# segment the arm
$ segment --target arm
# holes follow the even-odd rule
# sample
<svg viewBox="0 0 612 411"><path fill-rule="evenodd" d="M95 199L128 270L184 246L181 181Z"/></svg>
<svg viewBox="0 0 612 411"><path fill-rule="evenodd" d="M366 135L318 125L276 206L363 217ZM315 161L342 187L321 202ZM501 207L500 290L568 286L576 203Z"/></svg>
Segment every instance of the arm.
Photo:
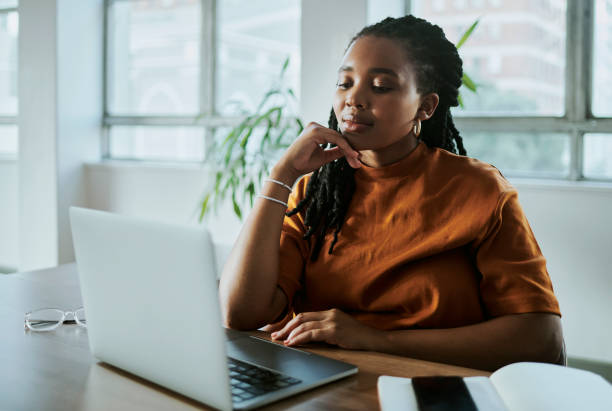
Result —
<svg viewBox="0 0 612 411"><path fill-rule="evenodd" d="M447 329L406 330L385 332L373 335L370 343L379 351L445 363L451 363L468 367L492 371L510 363L524 361L559 363L562 355L563 341L560 321L557 315L545 313L506 315L473 325Z"/></svg>
<svg viewBox="0 0 612 411"><path fill-rule="evenodd" d="M494 370L510 363L522 361L561 363L564 355L562 334L560 321L557 315L546 313L535 313L506 315L472 325L447 329L417 329L390 331L382 331L365 326L339 310L332 309L328 311L307 313L302 313L286 324L283 330L271 335L276 339L285 339L286 345L293 346L312 341L323 341L346 348L369 350L486 370Z"/></svg>
<svg viewBox="0 0 612 411"><path fill-rule="evenodd" d="M278 279L280 237L286 208L282 205L259 197L244 225L223 269L219 289L223 319L226 326L239 329L254 329L276 320L285 309L287 304L287 298L277 285ZM358 154L338 132L311 122L274 167L270 177L292 186L299 176L310 172L333 160L345 156L353 167L359 167ZM289 191L279 185L267 182L261 194L286 202L289 195ZM321 149L321 145L330 142L338 146L328 150Z"/></svg>
<svg viewBox="0 0 612 411"><path fill-rule="evenodd" d="M228 258L223 270L220 283L220 299L225 325L231 328L244 329L255 329L277 318L285 308L287 301L285 294L277 287L278 273L279 240L286 209L283 205L263 199L257 199L252 210L243 226L238 238ZM286 202L289 195L288 191L279 185L267 182L263 187L262 194ZM292 186L297 177L281 167L275 167L269 177Z"/></svg>

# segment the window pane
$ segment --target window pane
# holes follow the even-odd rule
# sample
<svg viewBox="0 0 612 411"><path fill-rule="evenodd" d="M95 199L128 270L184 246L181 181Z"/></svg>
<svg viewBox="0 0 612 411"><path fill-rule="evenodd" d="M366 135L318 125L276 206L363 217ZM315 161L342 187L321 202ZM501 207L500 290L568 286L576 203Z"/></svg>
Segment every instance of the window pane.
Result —
<svg viewBox="0 0 612 411"><path fill-rule="evenodd" d="M17 115L17 47L18 25L18 12L0 13L0 115Z"/></svg>
<svg viewBox="0 0 612 411"><path fill-rule="evenodd" d="M463 137L468 156L486 162L495 166L506 176L553 177L565 177L569 175L570 153L570 140L568 135L547 133L465 133Z"/></svg>
<svg viewBox="0 0 612 411"><path fill-rule="evenodd" d="M584 134L584 150L583 154L584 176L588 178L595 178L612 179L612 134Z"/></svg>
<svg viewBox="0 0 612 411"><path fill-rule="evenodd" d="M200 0L147 0L145 1L112 1L109 10L107 80L108 78L108 110L110 114L121 115L138 114L143 115L152 114L187 115L199 113L199 81L201 14Z"/></svg>
<svg viewBox="0 0 612 411"><path fill-rule="evenodd" d="M111 158L154 160L171 160L202 161L204 157L204 132L202 128L196 127L182 127L170 126L166 127L154 126L111 126L110 131L110 154Z"/></svg>
<svg viewBox="0 0 612 411"><path fill-rule="evenodd" d="M16 8L18 5L18 1L16 0L0 0L0 9L7 8Z"/></svg>
<svg viewBox="0 0 612 411"><path fill-rule="evenodd" d="M467 28L480 17L480 22L470 38L459 50L464 63L464 70L479 87L476 95L462 87L461 92L466 109L455 109L456 115L491 115L562 116L564 112L565 36L566 1L518 1L512 0L484 1L450 0L413 0L413 9L415 14L441 26L450 41L456 44Z"/></svg>
<svg viewBox="0 0 612 411"><path fill-rule="evenodd" d="M612 81L612 72L610 69L612 62L612 4L608 1L596 0L595 5L595 16L594 37L593 92L592 112L596 116L612 116L612 91L609 86Z"/></svg>
<svg viewBox="0 0 612 411"><path fill-rule="evenodd" d="M18 153L18 127L15 125L0 125L0 155L12 155Z"/></svg>
<svg viewBox="0 0 612 411"><path fill-rule="evenodd" d="M290 63L285 80L295 93L299 95L300 41L300 20L301 14L300 1L296 0L279 1L273 0L252 0L247 2L239 0L226 0L217 3L218 23L217 43L216 106L217 112L227 115L236 114L243 110L252 111L256 109L262 97L278 78L285 58L290 57Z"/></svg>

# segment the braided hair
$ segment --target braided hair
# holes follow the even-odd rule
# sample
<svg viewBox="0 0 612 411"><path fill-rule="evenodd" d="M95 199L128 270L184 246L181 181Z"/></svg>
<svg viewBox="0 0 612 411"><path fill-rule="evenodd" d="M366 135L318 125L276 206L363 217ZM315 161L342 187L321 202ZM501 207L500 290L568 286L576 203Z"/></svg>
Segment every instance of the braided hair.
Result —
<svg viewBox="0 0 612 411"><path fill-rule="evenodd" d="M419 138L429 147L438 147L457 154L457 147L460 155L467 154L458 131L455 126L451 115L450 108L458 105L458 90L462 83L462 61L455 46L447 40L442 29L438 26L410 15L399 18L387 18L375 24L364 27L350 42L348 47L361 37L368 36L387 38L400 42L410 58L416 78L417 91L422 95L436 92L439 97L439 104L432 117L422 123L422 130ZM336 243L355 189L354 170L343 157L325 165L314 171L307 185L305 197L286 216L291 216L305 209L305 223L307 230L303 238L308 241L314 234L316 241L310 257L313 262L317 259L327 233L333 229L333 240L327 253L331 254ZM332 108L328 124L329 128L339 132L338 121Z"/></svg>

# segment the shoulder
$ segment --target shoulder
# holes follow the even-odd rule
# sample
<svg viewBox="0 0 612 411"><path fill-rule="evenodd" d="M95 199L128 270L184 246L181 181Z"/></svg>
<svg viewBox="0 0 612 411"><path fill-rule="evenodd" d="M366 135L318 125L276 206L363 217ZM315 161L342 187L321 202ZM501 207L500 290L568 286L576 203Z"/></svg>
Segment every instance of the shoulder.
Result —
<svg viewBox="0 0 612 411"><path fill-rule="evenodd" d="M429 172L441 183L452 180L464 191L472 194L479 193L498 198L505 193L517 191L495 166L472 157L455 154L441 148L434 147L428 149L430 152Z"/></svg>

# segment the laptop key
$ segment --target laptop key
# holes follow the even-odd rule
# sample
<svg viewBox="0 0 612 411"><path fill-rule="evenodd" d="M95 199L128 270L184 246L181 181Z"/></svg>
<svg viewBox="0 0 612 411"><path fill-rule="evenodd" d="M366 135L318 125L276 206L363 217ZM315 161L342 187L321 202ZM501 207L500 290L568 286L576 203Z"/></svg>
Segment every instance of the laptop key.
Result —
<svg viewBox="0 0 612 411"><path fill-rule="evenodd" d="M228 367L230 371L233 401L238 402L237 397L242 401L287 387L301 382L301 380L285 375L236 360L232 358L228 358Z"/></svg>
<svg viewBox="0 0 612 411"><path fill-rule="evenodd" d="M250 392L245 392L239 395L239 397L243 400L251 399L251 398L255 397L255 394L249 393Z"/></svg>

